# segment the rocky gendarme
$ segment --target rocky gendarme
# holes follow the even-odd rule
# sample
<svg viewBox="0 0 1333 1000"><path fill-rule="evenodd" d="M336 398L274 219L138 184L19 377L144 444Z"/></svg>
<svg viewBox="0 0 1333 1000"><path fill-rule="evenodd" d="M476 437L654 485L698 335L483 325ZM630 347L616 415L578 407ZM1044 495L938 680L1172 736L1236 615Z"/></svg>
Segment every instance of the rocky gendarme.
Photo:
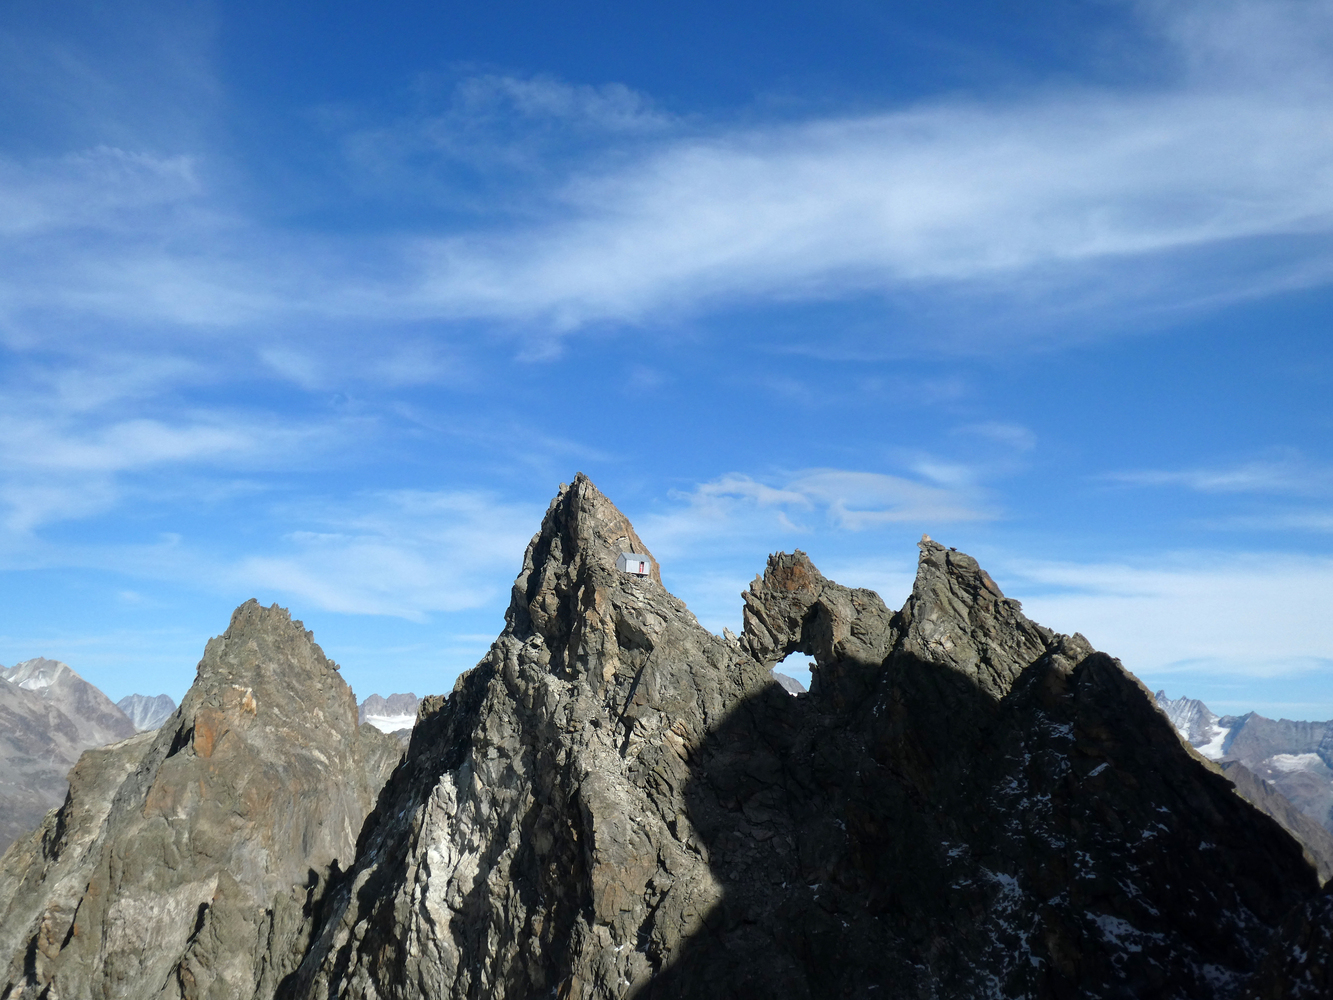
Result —
<svg viewBox="0 0 1333 1000"><path fill-rule="evenodd" d="M64 806L6 855L0 869L0 997L475 998L748 997L1176 997L1297 996L1323 960L1299 943L1323 940L1326 905L1309 858L1278 824L1243 800L1217 768L1183 745L1149 693L1108 656L1030 622L970 557L925 540L912 597L894 613L875 594L831 583L801 553L774 556L746 595L743 635L712 636L659 580L618 572L617 555L649 552L624 516L581 475L557 496L524 558L501 636L449 696L424 699L408 750L357 720L352 694L304 630L279 610L242 605L225 635L210 642L191 693L162 729L83 757ZM793 698L772 679L771 666L795 650L815 660L811 693Z"/></svg>

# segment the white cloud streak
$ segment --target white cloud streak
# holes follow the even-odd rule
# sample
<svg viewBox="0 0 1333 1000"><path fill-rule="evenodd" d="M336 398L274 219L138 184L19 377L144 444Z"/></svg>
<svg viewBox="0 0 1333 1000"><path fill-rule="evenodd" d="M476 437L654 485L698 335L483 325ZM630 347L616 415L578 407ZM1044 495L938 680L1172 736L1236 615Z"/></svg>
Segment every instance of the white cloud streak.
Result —
<svg viewBox="0 0 1333 1000"><path fill-rule="evenodd" d="M369 236L351 246L314 234L284 233L239 217L201 177L197 154L159 157L105 147L59 161L0 167L0 203L13 206L0 307L14 326L34 310L61 309L210 329L302 316L474 319L569 329L605 321L645 322L726 302L792 300L932 289L1022 298L1035 287L1069 305L1077 288L1096 285L1099 305L1173 304L1328 281L1333 271L1333 135L1326 113L1333 91L1329 46L1333 6L1324 1L1151 7L1174 44L1180 71L1171 83L1120 91L1052 87L995 101L939 100L887 113L699 133L697 123L671 123L626 89L485 76L463 86L458 113L486 120L511 116L594 123L584 163L553 191L494 192L496 220L517 195L544 210L483 230ZM1265 264L1228 265L1225 259L1248 241L1263 241ZM630 153L603 155L627 129L635 134Z"/></svg>
<svg viewBox="0 0 1333 1000"><path fill-rule="evenodd" d="M1233 465L1173 470L1145 470L1114 473L1104 477L1109 481L1131 486L1156 487L1176 487L1202 493L1229 494L1254 494L1284 496L1326 496L1333 492L1333 470L1311 463L1295 453L1278 458L1237 463Z"/></svg>
<svg viewBox="0 0 1333 1000"><path fill-rule="evenodd" d="M733 472L674 496L676 509L642 518L642 534L658 554L683 553L708 540L733 544L745 540L750 543L761 537L799 536L829 529L857 532L892 525L989 520L996 516L977 489L949 489L894 475L855 470L811 469L788 474L770 484Z"/></svg>
<svg viewBox="0 0 1333 1000"><path fill-rule="evenodd" d="M1333 659L1333 559L1282 554L1215 555L1167 552L1154 562L1091 564L1014 561L991 569L1009 595L1022 599L1025 613L1045 625L1066 632L1081 631L1099 648L1120 658L1132 672L1157 676L1173 672L1254 677L1276 677L1328 668Z"/></svg>
<svg viewBox="0 0 1333 1000"><path fill-rule="evenodd" d="M431 613L479 608L500 601L520 566L521 556L542 513L525 505L499 502L494 496L472 492L397 491L370 495L340 509L310 512L303 519L324 529L295 531L284 538L279 554L248 556L222 574L238 586L278 592L333 612L387 615L423 620Z"/></svg>

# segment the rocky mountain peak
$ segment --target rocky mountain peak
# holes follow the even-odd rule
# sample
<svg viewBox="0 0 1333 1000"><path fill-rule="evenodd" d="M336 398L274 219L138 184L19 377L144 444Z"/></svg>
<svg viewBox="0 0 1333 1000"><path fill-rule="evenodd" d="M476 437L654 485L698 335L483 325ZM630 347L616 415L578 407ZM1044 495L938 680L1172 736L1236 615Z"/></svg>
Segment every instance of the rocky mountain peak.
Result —
<svg viewBox="0 0 1333 1000"><path fill-rule="evenodd" d="M154 730L161 726L175 711L177 704L171 697L165 694L150 696L132 693L116 702L117 707L131 720L137 730L141 732Z"/></svg>
<svg viewBox="0 0 1333 1000"><path fill-rule="evenodd" d="M179 708L184 725L191 726L195 751L209 757L228 733L258 747L269 744L319 745L328 741L331 734L338 741L350 740L359 722L355 695L303 625L277 604L266 608L253 599L235 609L226 632L208 641L194 684Z"/></svg>
<svg viewBox="0 0 1333 1000"><path fill-rule="evenodd" d="M407 753L391 775L352 765L367 754L361 736L285 717L299 678L309 681L304 704L335 712L341 681L302 628L276 609L242 606L227 633L211 642L187 702L143 752L147 735L89 766L71 802L101 786L92 773L127 774L87 850L77 812L67 807L0 870L0 955L14 955L0 994L25 1000L44 995L263 998L564 998L570 1000L855 996L1127 997L1221 1000L1237 995L1283 918L1317 893L1314 872L1291 837L1236 795L1230 782L1185 749L1146 691L1109 656L1029 622L970 557L925 540L913 596L894 614L873 594L828 581L802 552L776 554L746 593L743 637L712 636L660 582L616 569L621 551L648 552L627 520L582 474L557 495L524 557L503 632L449 695L424 698ZM814 691L793 699L772 679L771 663L797 649L816 659ZM231 730L201 738L210 710Z"/></svg>
<svg viewBox="0 0 1333 1000"><path fill-rule="evenodd" d="M5 973L9 996L248 996L272 991L290 966L295 933L318 885L351 861L362 824L401 749L393 738L358 724L353 693L302 625L278 606L266 608L251 600L236 610L225 633L208 641L194 683L176 711L159 729L83 758L69 800L34 834L11 847L0 879L0 951L11 955L15 941L40 941L26 958L20 953Z"/></svg>
<svg viewBox="0 0 1333 1000"><path fill-rule="evenodd" d="M1025 618L1018 602L1006 598L998 586L973 558L925 537L919 544L918 571L911 594L901 614L904 651L926 662L942 664L975 682L986 694L997 700L1004 697L1025 668L1056 647L1057 635ZM1076 636L1085 655L1092 650L1085 640Z"/></svg>
<svg viewBox="0 0 1333 1000"><path fill-rule="evenodd" d="M43 690L59 683L64 677L73 672L67 665L59 661L38 657L21 662L10 668L0 671L5 679L26 690Z"/></svg>
<svg viewBox="0 0 1333 1000"><path fill-rule="evenodd" d="M814 658L812 673L813 691L827 685L839 663L849 661L865 665L880 665L897 639L893 615L874 591L848 588L826 579L803 551L770 555L763 577L756 577L743 596L743 632L739 644L757 661L770 667L792 652L800 651Z"/></svg>
<svg viewBox="0 0 1333 1000"><path fill-rule="evenodd" d="M1201 701L1184 697L1170 700L1163 689L1155 693L1155 701L1172 723L1183 740L1198 749L1200 753L1212 760L1220 760L1225 753L1227 737L1231 734L1231 727L1219 725L1219 717Z"/></svg>
<svg viewBox="0 0 1333 1000"><path fill-rule="evenodd" d="M551 670L570 676L588 676L606 683L622 668L621 641L616 629L638 637L630 642L651 649L650 633L659 628L662 616L693 615L661 585L659 566L626 517L580 472L570 484L562 485L525 553L523 567L514 584L504 637L520 641L539 640ZM647 555L651 565L647 576L641 577L618 570L616 560L624 551Z"/></svg>

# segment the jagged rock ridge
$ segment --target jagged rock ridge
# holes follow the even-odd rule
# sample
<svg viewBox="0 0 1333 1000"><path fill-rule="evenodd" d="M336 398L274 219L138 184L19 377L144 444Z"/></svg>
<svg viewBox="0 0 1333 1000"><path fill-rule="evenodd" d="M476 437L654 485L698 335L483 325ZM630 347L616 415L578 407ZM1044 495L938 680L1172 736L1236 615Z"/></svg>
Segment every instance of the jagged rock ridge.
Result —
<svg viewBox="0 0 1333 1000"><path fill-rule="evenodd" d="M175 713L160 729L84 754L71 776L70 796L36 831L14 843L0 864L0 996L10 1000L44 997L270 997L304 952L312 901L326 882L352 860L362 823L399 754L397 742L368 726L357 728L355 697L306 631L278 607L265 609L252 601L237 609L225 634L209 641L194 684Z"/></svg>
<svg viewBox="0 0 1333 1000"><path fill-rule="evenodd" d="M558 494L526 552L500 638L448 696L424 699L409 748L353 839L354 816L370 799L346 791L347 776L379 773L356 762L371 727L353 732L351 695L280 613L244 605L226 636L211 643L192 693L161 731L83 757L67 804L0 866L0 956L11 955L9 996L174 996L317 998L521 998L1106 997L1225 998L1283 983L1297 948L1322 928L1315 875L1296 842L1181 742L1148 693L1110 657L1030 622L971 558L925 539L912 597L895 613L874 594L827 581L801 552L774 556L746 594L744 634L713 636L662 586L656 563L643 579L615 569L620 552L650 553L623 515L582 475ZM300 662L308 679L284 704L321 704L336 726L280 732L257 724L275 693L253 679L273 662ZM810 694L791 698L770 669L797 650L815 660ZM234 818L254 774L264 775L265 810ZM154 946L133 953L120 913ZM121 782L106 805L95 790Z"/></svg>
<svg viewBox="0 0 1333 1000"><path fill-rule="evenodd" d="M37 657L0 671L0 852L39 824L47 811L60 805L68 790L67 774L85 750L127 738L135 732L133 724L103 693L62 662Z"/></svg>
<svg viewBox="0 0 1333 1000"><path fill-rule="evenodd" d="M169 695L148 696L139 694L133 694L119 700L116 705L133 723L136 731L142 732L157 729L175 712L177 705Z"/></svg>
<svg viewBox="0 0 1333 1000"><path fill-rule="evenodd" d="M1235 996L1264 955L1275 926L1318 887L1297 843L1183 747L1147 692L1109 656L1029 622L970 558L926 540L910 601L894 614L873 594L827 582L801 553L776 556L747 594L743 637L713 637L659 583L615 571L619 551L649 552L625 518L582 476L559 494L526 554L501 637L447 699L427 699L406 759L386 788L353 868L327 901L312 947L283 997L800 997L866 995L881 987L909 997ZM792 699L772 680L770 666L797 649L816 659L811 695Z"/></svg>

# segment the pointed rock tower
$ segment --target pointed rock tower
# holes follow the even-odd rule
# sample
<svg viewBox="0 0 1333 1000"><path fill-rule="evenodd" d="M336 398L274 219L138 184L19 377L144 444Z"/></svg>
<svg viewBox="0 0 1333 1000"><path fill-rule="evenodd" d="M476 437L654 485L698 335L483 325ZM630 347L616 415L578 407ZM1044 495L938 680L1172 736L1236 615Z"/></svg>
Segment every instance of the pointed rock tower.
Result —
<svg viewBox="0 0 1333 1000"><path fill-rule="evenodd" d="M774 555L746 594L743 636L712 636L662 584L655 564L645 577L616 569L621 552L650 553L624 516L581 474L557 495L524 557L501 635L447 697L425 698L408 750L361 823L386 756L355 724L352 698L304 632L280 612L247 605L208 650L192 695L162 730L83 758L68 802L0 871L0 910L11 985L0 997L212 997L299 1000L453 1000L898 997L1149 997L1214 1000L1239 996L1258 967L1264 996L1312 968L1294 957L1323 919L1314 871L1294 840L1240 797L1216 768L1184 747L1147 692L1110 657L1030 622L970 557L923 540L917 582L903 610L825 579L803 553ZM814 658L812 692L793 699L772 679L771 666L794 650Z"/></svg>
<svg viewBox="0 0 1333 1000"><path fill-rule="evenodd" d="M801 553L774 556L745 596L745 633L738 639L713 637L659 581L616 571L620 551L649 552L622 514L582 475L557 495L526 554L500 638L448 698L426 703L406 760L386 789L354 867L326 905L310 953L280 995L307 998L608 998L901 996L905 997L1234 996L1284 915L1318 888L1298 845L1182 746L1146 691L1111 658L1030 622L971 558L925 540L916 585L904 610L892 614L873 593L832 584ZM771 665L797 649L815 658L813 693L792 699L771 679Z"/></svg>
<svg viewBox="0 0 1333 1000"><path fill-rule="evenodd" d="M237 609L225 634L209 641L194 684L175 714L159 729L85 755L72 773L68 800L35 833L13 845L0 866L0 956L12 956L0 992L8 1000L32 997L270 997L299 960L307 941L300 933L311 899L330 872L351 863L362 824L399 754L395 741L369 727L358 730L355 697L306 630L279 607L265 608L251 601Z"/></svg>

